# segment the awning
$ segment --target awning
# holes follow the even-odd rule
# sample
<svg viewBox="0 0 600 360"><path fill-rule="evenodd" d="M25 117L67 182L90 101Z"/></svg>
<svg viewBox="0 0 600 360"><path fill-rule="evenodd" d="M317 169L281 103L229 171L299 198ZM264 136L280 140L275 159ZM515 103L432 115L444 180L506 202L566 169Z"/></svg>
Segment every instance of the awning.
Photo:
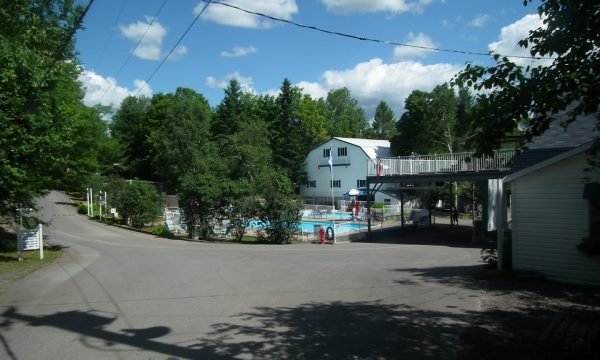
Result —
<svg viewBox="0 0 600 360"><path fill-rule="evenodd" d="M584 199L599 198L600 196L600 183L588 183L584 185L583 197Z"/></svg>

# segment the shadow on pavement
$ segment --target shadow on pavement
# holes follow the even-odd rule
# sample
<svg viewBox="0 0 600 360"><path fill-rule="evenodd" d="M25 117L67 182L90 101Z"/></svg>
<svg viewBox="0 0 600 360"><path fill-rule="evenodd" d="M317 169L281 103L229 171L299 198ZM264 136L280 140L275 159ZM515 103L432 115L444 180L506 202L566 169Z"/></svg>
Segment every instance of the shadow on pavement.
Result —
<svg viewBox="0 0 600 360"><path fill-rule="evenodd" d="M422 227L408 226L403 229L400 227L394 227L375 230L371 232L371 237L363 242L403 244L444 246L466 248L482 248L483 242L473 242L473 227L465 225L451 227L447 224L435 224L430 227Z"/></svg>
<svg viewBox="0 0 600 360"><path fill-rule="evenodd" d="M117 319L92 312L70 311L38 316L19 313L17 308L10 308L2 314L4 321L0 326L3 333L7 335L13 323L19 322L34 326L48 326L81 335L81 343L88 347L89 340L102 340L101 349L96 341L93 350L118 352L115 345L124 345L173 357L191 359L271 358L318 359L455 359L461 348L460 335L468 326L469 318L464 314L426 310L400 305L389 305L376 302L333 302L304 304L297 307L260 307L246 313L241 313L231 317L229 322L212 324L213 331L198 338L191 338L189 346L161 342L159 338L171 332L170 328L162 326L140 329L107 330L107 326ZM19 355L5 340L6 353Z"/></svg>

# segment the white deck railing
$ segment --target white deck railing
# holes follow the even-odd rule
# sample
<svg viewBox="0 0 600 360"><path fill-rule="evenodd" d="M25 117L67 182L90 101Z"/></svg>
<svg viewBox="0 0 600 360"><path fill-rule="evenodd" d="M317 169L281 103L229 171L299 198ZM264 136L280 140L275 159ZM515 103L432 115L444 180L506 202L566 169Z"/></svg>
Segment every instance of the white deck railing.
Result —
<svg viewBox="0 0 600 360"><path fill-rule="evenodd" d="M515 150L499 150L494 152L492 156L487 156L475 158L472 152L445 154L406 156L391 158L379 158L377 161L369 160L368 165L368 176L410 175L467 172L492 171L504 171L509 170L512 161L515 154Z"/></svg>

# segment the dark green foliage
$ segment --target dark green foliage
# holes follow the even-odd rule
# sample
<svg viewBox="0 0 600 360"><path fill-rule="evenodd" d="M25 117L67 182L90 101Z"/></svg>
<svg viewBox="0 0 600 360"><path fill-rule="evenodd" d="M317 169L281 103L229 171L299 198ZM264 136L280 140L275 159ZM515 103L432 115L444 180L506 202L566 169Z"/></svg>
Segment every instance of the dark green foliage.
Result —
<svg viewBox="0 0 600 360"><path fill-rule="evenodd" d="M325 101L325 105L324 109L326 121L326 128L331 136L348 137L354 137L359 138L366 135L369 125L363 109L358 106L358 102L351 96L350 90L344 87L340 89L330 90Z"/></svg>
<svg viewBox="0 0 600 360"><path fill-rule="evenodd" d="M464 150L466 141L472 136L473 108L472 99L468 91L460 88L458 98L454 91L446 83L435 87L431 92L415 90L408 96L405 102L406 111L401 117L397 124L397 134L393 136L391 141L392 153L399 155L445 153L453 153Z"/></svg>
<svg viewBox="0 0 600 360"><path fill-rule="evenodd" d="M111 132L112 136L119 144L123 151L123 155L124 167L122 175L128 178L139 178L147 180L154 180L155 178L152 166L152 160L154 156L154 148L151 142L152 134L158 127L158 123L153 117L148 114L150 107L151 99L144 97L137 97L129 96L123 100L120 107L113 117L111 125Z"/></svg>
<svg viewBox="0 0 600 360"><path fill-rule="evenodd" d="M20 203L27 204L35 197L62 181L56 170L68 168L69 162L65 155L73 145L73 123L78 115L82 94L77 82L79 70L74 62L72 33L78 28L77 20L83 11L71 1L35 1L16 0L3 2L0 10L0 109L0 213L8 213Z"/></svg>
<svg viewBox="0 0 600 360"><path fill-rule="evenodd" d="M132 226L139 228L143 227L145 223L149 222L161 215L160 200L160 195L155 187L143 181L131 181L123 187L123 191L120 195L120 205L117 209L123 219L131 221Z"/></svg>
<svg viewBox="0 0 600 360"><path fill-rule="evenodd" d="M375 113L374 120L372 126L373 133L373 137L377 139L390 140L396 131L395 126L394 114L391 108L387 104L386 102L382 101L378 104Z"/></svg>
<svg viewBox="0 0 600 360"><path fill-rule="evenodd" d="M205 149L210 140L210 128L211 110L209 104L204 97L193 90L185 88L178 88L174 94L161 94L153 97L150 112L156 125L149 142L153 149L154 158L152 163L159 180L164 183L164 191L175 192L179 179L186 174L199 171L207 154Z"/></svg>
<svg viewBox="0 0 600 360"><path fill-rule="evenodd" d="M259 218L266 226L265 230L268 236L268 241L276 243L290 243L296 234L296 227L300 217L301 202L293 196L293 190L292 185L288 179L282 174L275 171L264 173L268 180L264 182L262 192L264 197L261 203L260 215Z"/></svg>
<svg viewBox="0 0 600 360"><path fill-rule="evenodd" d="M495 54L496 65L488 68L470 64L454 79L454 83L467 87L472 87L478 91L487 90L478 94L477 129L470 143L479 153L489 153L500 146L502 139L508 134L514 133L519 122L524 121L530 125L524 137L529 139L544 132L552 121L559 121L562 126L566 127L581 115L590 115L600 119L600 92L598 86L600 82L600 12L597 1L591 0L578 1L558 0L543 0L538 7L538 13L544 16L545 27L532 30L527 37L519 42L519 46L526 47L531 44L530 55L537 57L554 57L550 66L533 65L524 67L517 65L508 58ZM596 151L590 159L592 163L597 165L599 147L595 147ZM565 112L566 117L561 119L556 115ZM526 5L532 1L525 0Z"/></svg>

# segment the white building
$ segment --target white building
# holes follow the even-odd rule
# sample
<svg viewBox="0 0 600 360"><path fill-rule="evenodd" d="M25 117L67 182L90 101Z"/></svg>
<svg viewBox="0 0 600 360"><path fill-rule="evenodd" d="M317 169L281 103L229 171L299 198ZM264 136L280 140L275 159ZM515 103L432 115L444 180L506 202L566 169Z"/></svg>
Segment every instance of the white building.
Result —
<svg viewBox="0 0 600 360"><path fill-rule="evenodd" d="M332 204L332 194L337 204L337 200L342 199L347 191L353 188L358 189L365 187L369 162L373 166L380 157L391 157L390 142L386 140L378 140L351 138L334 137L311 150L304 161L304 167L308 182L300 187L300 194L309 202L320 204ZM384 188L375 194L375 202L395 204L400 201ZM330 153L333 167L331 172L329 164Z"/></svg>
<svg viewBox="0 0 600 360"><path fill-rule="evenodd" d="M509 184L511 191L512 217L512 255L512 264L514 269L534 271L542 274L549 279L562 282L600 286L600 170L585 173L587 152L597 135L592 129L597 120L593 118L580 118L568 127L566 132L555 124L542 135L534 141L515 163L514 172L504 179L504 184Z"/></svg>

